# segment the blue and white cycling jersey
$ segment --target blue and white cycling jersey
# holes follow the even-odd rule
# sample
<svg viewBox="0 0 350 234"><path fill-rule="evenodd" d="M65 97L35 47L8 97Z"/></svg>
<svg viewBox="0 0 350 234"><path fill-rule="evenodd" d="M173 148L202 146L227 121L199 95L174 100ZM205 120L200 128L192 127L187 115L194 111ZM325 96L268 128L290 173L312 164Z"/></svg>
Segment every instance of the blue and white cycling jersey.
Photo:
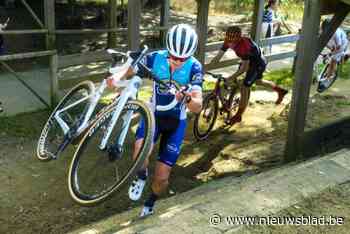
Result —
<svg viewBox="0 0 350 234"><path fill-rule="evenodd" d="M177 69L171 74L169 60L169 54L167 50L161 50L148 54L145 58L144 64L151 70L153 74L161 80L175 81L179 86L184 86L188 84L192 84L192 90L202 90L203 74L203 70L202 66L198 60L193 57L191 57L184 62L182 66ZM169 105L174 98L174 95L168 92L168 90L164 90L154 81L153 89L153 93L151 101L152 105L155 110L155 105ZM186 119L186 109L185 105L181 105L180 103L172 109L168 111L155 111L156 116L167 116L178 119L182 120ZM139 72L143 73L143 71L139 71Z"/></svg>

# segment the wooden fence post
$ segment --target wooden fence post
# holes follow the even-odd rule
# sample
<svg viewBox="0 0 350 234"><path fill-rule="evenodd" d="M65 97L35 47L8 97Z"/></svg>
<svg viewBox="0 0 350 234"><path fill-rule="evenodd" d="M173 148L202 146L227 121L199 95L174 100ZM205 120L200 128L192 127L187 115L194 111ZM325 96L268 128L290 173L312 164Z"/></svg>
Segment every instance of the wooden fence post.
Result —
<svg viewBox="0 0 350 234"><path fill-rule="evenodd" d="M258 44L260 43L260 39L262 24L263 15L264 7L264 0L255 0L253 19L252 18L253 22L251 32L251 38Z"/></svg>
<svg viewBox="0 0 350 234"><path fill-rule="evenodd" d="M298 55L297 53L293 60L292 71L293 76L295 74L297 59ZM296 51L299 51L299 42L300 38L296 43ZM299 32L299 37L301 33L301 29L299 29L298 34Z"/></svg>
<svg viewBox="0 0 350 234"><path fill-rule="evenodd" d="M285 161L288 162L296 160L300 156L302 144L301 140L304 133L304 129L308 105L309 95L312 77L314 59L318 44L318 37L320 18L320 0L306 0L305 3L302 31L299 44L298 52L298 57L296 65L295 81L293 87L293 93L291 105L289 112L289 118L287 140L285 157Z"/></svg>
<svg viewBox="0 0 350 234"><path fill-rule="evenodd" d="M55 49L56 45L55 24L55 0L45 0L44 2L44 6L45 24L48 30L48 32L46 38L46 48L47 50L51 50ZM55 56L50 56L50 77L50 102L52 109L58 102L58 89L59 89L57 81L57 73L58 59L57 55Z"/></svg>
<svg viewBox="0 0 350 234"><path fill-rule="evenodd" d="M45 0L44 3L45 23L46 27L48 30L47 36L46 39L46 48L47 50L51 50L55 49L56 38L55 35L55 0Z"/></svg>
<svg viewBox="0 0 350 234"><path fill-rule="evenodd" d="M164 0L161 4L161 8L160 25L162 27L167 27L169 26L170 10L170 0ZM165 41L165 38L167 30L160 30L160 35L161 44L162 46Z"/></svg>
<svg viewBox="0 0 350 234"><path fill-rule="evenodd" d="M58 75L58 57L57 53L55 54L50 56L50 82L50 101L51 107L55 107L59 100L59 93L58 78L57 73Z"/></svg>
<svg viewBox="0 0 350 234"><path fill-rule="evenodd" d="M116 17L117 9L117 0L109 0L108 5L109 3L109 15L108 13L109 21L109 28L111 29L115 29L117 26L117 15ZM116 32L109 32L108 35L108 46L109 48L113 48L116 47L117 41L117 36Z"/></svg>
<svg viewBox="0 0 350 234"><path fill-rule="evenodd" d="M207 38L208 24L209 4L210 0L197 0L198 13L197 14L197 26L198 40L197 57L199 61L203 64L205 63L205 58L206 46Z"/></svg>
<svg viewBox="0 0 350 234"><path fill-rule="evenodd" d="M139 0L128 0L128 46L129 50L135 50L139 49L140 43L140 25L141 5L141 1Z"/></svg>

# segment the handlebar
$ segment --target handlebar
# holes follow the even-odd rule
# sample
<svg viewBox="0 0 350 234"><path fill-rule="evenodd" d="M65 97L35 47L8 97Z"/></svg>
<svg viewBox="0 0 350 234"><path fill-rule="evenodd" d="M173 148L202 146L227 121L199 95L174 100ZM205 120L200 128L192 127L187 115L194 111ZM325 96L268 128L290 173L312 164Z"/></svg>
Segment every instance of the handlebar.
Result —
<svg viewBox="0 0 350 234"><path fill-rule="evenodd" d="M179 91L183 94L184 98L180 102L185 103L183 102L188 102L192 99L184 94L191 89L191 85L187 85L181 88L174 83L170 83L159 79L146 65L142 63L142 59L146 56L148 50L148 46L144 46L143 50L139 53L138 58L132 59L130 55L131 52L125 53L120 52L110 49L107 50L108 53L112 55L112 56L116 64L116 58L121 57L127 57L128 59L126 63L119 67L112 67L109 69L110 73L115 74L119 72L125 71L131 67L135 70L136 66L141 66L147 72L149 77L158 84L162 87L168 89L171 94L175 95ZM175 107L179 102L175 97L170 103L170 104L162 106L158 105L156 106L156 110L161 111L167 111ZM118 76L121 77L123 76Z"/></svg>
<svg viewBox="0 0 350 234"><path fill-rule="evenodd" d="M225 79L222 74L216 74L209 72L207 72L205 73L211 76L216 79L221 80L225 80Z"/></svg>

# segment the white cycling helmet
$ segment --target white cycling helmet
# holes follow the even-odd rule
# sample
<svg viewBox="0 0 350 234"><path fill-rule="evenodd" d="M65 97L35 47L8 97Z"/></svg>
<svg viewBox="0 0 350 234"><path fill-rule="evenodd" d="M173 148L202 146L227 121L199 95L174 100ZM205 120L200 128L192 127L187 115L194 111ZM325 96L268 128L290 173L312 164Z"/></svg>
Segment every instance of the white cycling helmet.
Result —
<svg viewBox="0 0 350 234"><path fill-rule="evenodd" d="M178 24L169 29L169 30L166 37L166 46L168 50L171 55L180 58L187 58L193 55L197 48L198 42L198 37L196 31L190 26L186 24Z"/></svg>

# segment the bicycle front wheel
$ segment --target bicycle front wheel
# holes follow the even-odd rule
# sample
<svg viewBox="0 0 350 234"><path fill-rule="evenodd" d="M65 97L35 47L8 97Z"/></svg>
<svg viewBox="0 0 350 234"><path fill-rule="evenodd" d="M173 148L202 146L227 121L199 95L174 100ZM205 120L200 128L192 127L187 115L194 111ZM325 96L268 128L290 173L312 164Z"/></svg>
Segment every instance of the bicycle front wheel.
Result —
<svg viewBox="0 0 350 234"><path fill-rule="evenodd" d="M218 100L216 96L212 94L208 96L203 100L203 107L200 113L195 116L194 123L193 132L196 139L198 140L202 140L206 139L209 135L210 132L214 126L217 117L218 111Z"/></svg>
<svg viewBox="0 0 350 234"><path fill-rule="evenodd" d="M43 128L37 144L37 158L42 161L49 161L57 156L59 146L63 143L65 137L64 133L62 129L55 118L55 114L59 111L71 105L76 102L85 98L86 100L68 109L60 114L60 116L69 127L75 126L82 118L85 114L87 110L91 103L89 97L94 89L94 84L90 81L87 81L80 83L71 89L62 99L51 114Z"/></svg>
<svg viewBox="0 0 350 234"><path fill-rule="evenodd" d="M69 192L74 201L81 205L86 206L94 205L105 200L124 185L132 175L133 176L140 167L149 153L152 145L155 122L153 112L143 102L136 101L130 101L126 104L114 126L111 134L108 140L106 148L100 150L100 145L110 124L110 121L116 108L112 108L108 109L102 113L100 115L89 128L81 140L75 153L69 168L68 180ZM144 139L139 151L134 154L134 145L137 127L141 120L143 120L144 126ZM135 160L131 157L135 155Z"/></svg>

